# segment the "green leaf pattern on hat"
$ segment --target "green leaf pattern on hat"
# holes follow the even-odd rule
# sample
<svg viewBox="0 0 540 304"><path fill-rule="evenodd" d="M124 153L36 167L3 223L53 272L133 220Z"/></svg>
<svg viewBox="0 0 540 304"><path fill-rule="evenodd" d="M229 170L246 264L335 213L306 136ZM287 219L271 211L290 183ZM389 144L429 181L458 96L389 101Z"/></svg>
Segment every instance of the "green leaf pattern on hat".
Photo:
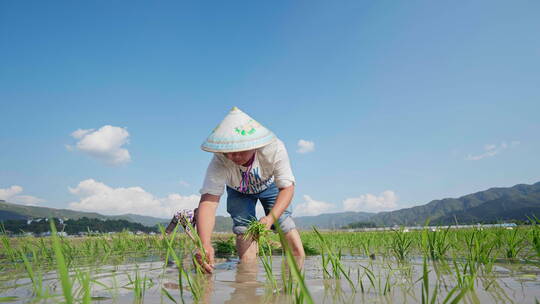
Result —
<svg viewBox="0 0 540 304"><path fill-rule="evenodd" d="M240 126L235 128L234 130L240 135L244 136L249 135L255 134L257 127L261 126L254 120L249 120L248 122L243 125Z"/></svg>

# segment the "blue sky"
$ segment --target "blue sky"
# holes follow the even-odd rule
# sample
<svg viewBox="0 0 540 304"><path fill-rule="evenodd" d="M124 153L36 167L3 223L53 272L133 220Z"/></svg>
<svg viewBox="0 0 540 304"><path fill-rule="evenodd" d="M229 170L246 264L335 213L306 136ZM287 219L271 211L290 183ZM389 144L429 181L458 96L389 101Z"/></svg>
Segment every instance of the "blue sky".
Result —
<svg viewBox="0 0 540 304"><path fill-rule="evenodd" d="M459 196L493 187L540 181L540 33L539 1L483 1L446 3L430 1L343 1L201 2L161 1L157 4L140 1L0 1L0 197L15 202L60 208L76 208L112 214L130 212L167 217L175 209L194 205L211 155L198 149L202 141L232 107L236 105L276 133L287 145L298 186L293 204L299 215L348 210L369 211L389 210L423 204L433 199ZM71 134L77 130L96 135L85 145ZM307 153L297 153L299 140L311 141L315 147ZM222 197L219 214L225 214L225 201Z"/></svg>

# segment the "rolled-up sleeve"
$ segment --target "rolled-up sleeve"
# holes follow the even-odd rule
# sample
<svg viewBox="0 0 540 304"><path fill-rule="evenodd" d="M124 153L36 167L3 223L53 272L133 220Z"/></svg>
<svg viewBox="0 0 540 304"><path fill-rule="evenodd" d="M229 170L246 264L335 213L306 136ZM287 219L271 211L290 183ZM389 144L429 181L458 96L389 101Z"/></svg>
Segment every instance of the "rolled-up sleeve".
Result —
<svg viewBox="0 0 540 304"><path fill-rule="evenodd" d="M226 169L220 160L214 155L207 169L206 174L204 181L203 186L200 190L200 194L208 194L220 196L224 193L224 188L226 181L227 172Z"/></svg>
<svg viewBox="0 0 540 304"><path fill-rule="evenodd" d="M295 184L295 178L292 171L287 151L283 143L279 140L275 156L274 165L274 175L275 183L278 188L285 188Z"/></svg>

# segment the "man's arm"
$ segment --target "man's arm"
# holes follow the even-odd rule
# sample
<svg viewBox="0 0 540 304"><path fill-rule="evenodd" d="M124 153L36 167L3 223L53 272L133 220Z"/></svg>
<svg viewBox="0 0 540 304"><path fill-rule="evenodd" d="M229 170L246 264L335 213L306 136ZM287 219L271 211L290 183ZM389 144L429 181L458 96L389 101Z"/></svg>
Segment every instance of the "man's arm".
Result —
<svg viewBox="0 0 540 304"><path fill-rule="evenodd" d="M202 242L203 247L206 253L207 261L200 261L204 269L208 272L212 272L214 264L214 251L211 242L211 237L215 224L215 216L218 205L220 198L220 196L208 194L203 194L200 201L197 214L197 231Z"/></svg>
<svg viewBox="0 0 540 304"><path fill-rule="evenodd" d="M220 196L213 195L209 194L202 194L198 209L197 222L197 230L202 241L203 245L211 244L211 235L213 231L215 224L215 216L218 205L220 198Z"/></svg>
<svg viewBox="0 0 540 304"><path fill-rule="evenodd" d="M261 219L260 222L265 224L269 230L274 223L274 219L278 219L283 213L291 203L294 193L295 186L293 184L289 186L284 188L280 188L274 206L271 210L269 214Z"/></svg>

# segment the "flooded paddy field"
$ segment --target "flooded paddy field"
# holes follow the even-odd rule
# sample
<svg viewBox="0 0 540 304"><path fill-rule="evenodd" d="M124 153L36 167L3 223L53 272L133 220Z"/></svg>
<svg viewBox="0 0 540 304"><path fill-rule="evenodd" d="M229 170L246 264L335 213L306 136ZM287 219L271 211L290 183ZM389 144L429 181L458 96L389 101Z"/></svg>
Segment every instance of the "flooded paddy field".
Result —
<svg viewBox="0 0 540 304"><path fill-rule="evenodd" d="M285 249L280 248L278 236L273 235L261 245L261 258L255 264L239 264L234 255L233 236L223 235L215 239L214 246L221 257L217 259L215 273L205 274L193 263L192 254L197 246L183 235L166 238L122 234L111 236L95 236L82 239L60 238L2 238L0 273L0 302L16 303L279 303L536 303L540 298L539 236L537 227L522 227L512 230L499 229L441 230L427 230L408 233L402 230L386 232L307 232L301 234L308 254L301 270Z"/></svg>

